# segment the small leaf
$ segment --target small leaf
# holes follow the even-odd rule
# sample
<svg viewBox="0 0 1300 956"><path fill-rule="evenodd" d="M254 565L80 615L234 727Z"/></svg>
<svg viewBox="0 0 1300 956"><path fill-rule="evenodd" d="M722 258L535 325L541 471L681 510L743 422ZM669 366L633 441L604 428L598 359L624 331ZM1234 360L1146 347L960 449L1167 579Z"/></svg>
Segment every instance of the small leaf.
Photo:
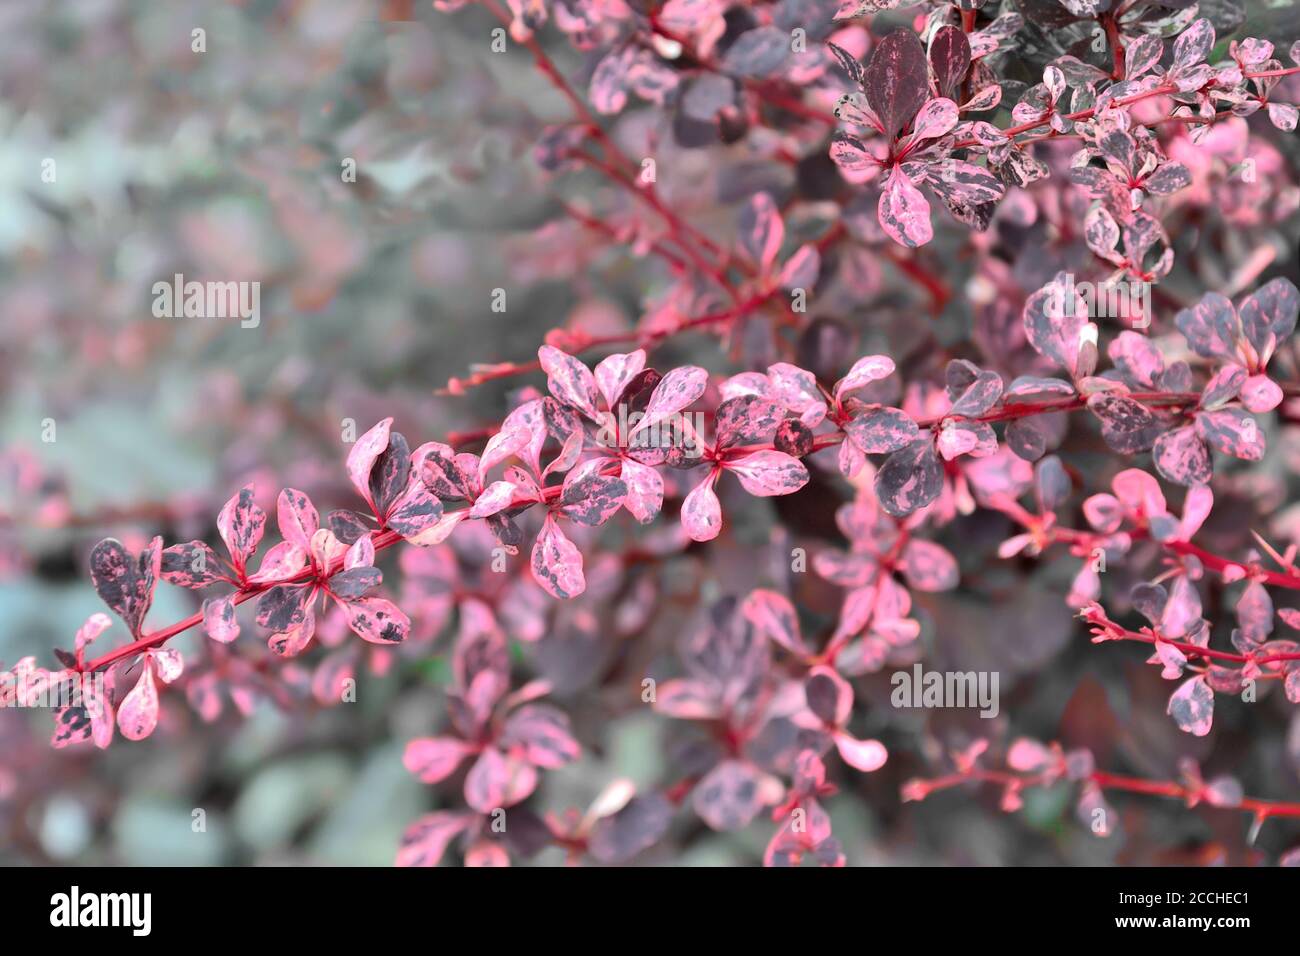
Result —
<svg viewBox="0 0 1300 956"><path fill-rule="evenodd" d="M895 452L883 463L876 476L875 488L882 507L894 517L903 517L928 505L938 498L943 488L943 468L935 452L930 436L927 434L906 448Z"/></svg>
<svg viewBox="0 0 1300 956"><path fill-rule="evenodd" d="M1175 721L1181 730L1199 737L1207 736L1212 726L1214 703L1214 695L1203 676L1197 676L1183 683L1170 698L1168 705L1167 712Z"/></svg>
<svg viewBox="0 0 1300 956"><path fill-rule="evenodd" d="M586 589L581 552L563 533L553 515L548 514L532 549L530 566L535 580L552 596L562 599L574 598Z"/></svg>
<svg viewBox="0 0 1300 956"><path fill-rule="evenodd" d="M754 495L764 497L790 494L802 488L809 480L808 470L799 460L776 450L764 450L746 456L740 459L724 462L724 467L738 478L745 490Z"/></svg>

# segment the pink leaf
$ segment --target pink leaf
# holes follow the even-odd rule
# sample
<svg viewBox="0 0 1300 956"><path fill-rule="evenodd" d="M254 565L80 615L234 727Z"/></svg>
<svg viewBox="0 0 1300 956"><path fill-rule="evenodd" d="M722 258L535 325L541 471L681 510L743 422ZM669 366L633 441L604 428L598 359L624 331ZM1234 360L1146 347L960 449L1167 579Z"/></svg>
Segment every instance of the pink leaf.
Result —
<svg viewBox="0 0 1300 956"><path fill-rule="evenodd" d="M240 630L236 617L232 594L222 598L205 600L202 605L203 625L205 633L212 639L222 643L230 643L238 637Z"/></svg>
<svg viewBox="0 0 1300 956"><path fill-rule="evenodd" d="M722 520L721 506L713 487L717 480L718 472L713 471L689 493L682 506L681 517L683 527L692 540L702 542L714 539L721 532Z"/></svg>
<svg viewBox="0 0 1300 956"><path fill-rule="evenodd" d="M736 460L724 462L723 467L735 475L748 493L758 496L776 496L790 494L802 488L809 481L809 474L802 462L791 456L775 450L763 450Z"/></svg>
<svg viewBox="0 0 1300 956"><path fill-rule="evenodd" d="M878 220L885 233L897 243L909 248L915 248L928 243L933 237L929 203L903 172L901 166L894 166L891 171L880 196L878 207Z"/></svg>
<svg viewBox="0 0 1300 956"><path fill-rule="evenodd" d="M279 528L284 540L306 551L310 550L311 538L319 528L319 518L317 510L307 495L295 489L287 488L281 491L277 501L277 513Z"/></svg>
<svg viewBox="0 0 1300 956"><path fill-rule="evenodd" d="M531 795L537 784L537 771L530 763L515 757L503 754L494 747L487 747L466 776L464 794L466 801L472 809L485 814L514 805Z"/></svg>
<svg viewBox="0 0 1300 956"><path fill-rule="evenodd" d="M433 867L439 863L451 841L474 823L476 818L471 814L440 811L422 816L408 827L402 837L395 864L399 867Z"/></svg>
<svg viewBox="0 0 1300 956"><path fill-rule="evenodd" d="M410 619L389 600L375 597L366 597L346 602L349 627L366 641L377 644L393 644L403 642L409 633Z"/></svg>
<svg viewBox="0 0 1300 956"><path fill-rule="evenodd" d="M510 482L502 480L493 482L477 497L469 513L470 518L484 518L495 514L509 507L513 499L515 491L515 485Z"/></svg>
<svg viewBox="0 0 1300 956"><path fill-rule="evenodd" d="M375 510L375 503L370 492L370 476L376 461L388 446L391 426L393 419L389 417L382 420L357 439L347 457L347 469L351 483L366 502Z"/></svg>
<svg viewBox="0 0 1300 956"><path fill-rule="evenodd" d="M807 657L812 653L803 641L796 611L788 598L774 591L760 589L751 592L742 605L742 614L758 631L798 657Z"/></svg>
<svg viewBox="0 0 1300 956"><path fill-rule="evenodd" d="M473 752L473 748L463 741L449 737L412 739L406 746L403 756L403 766L423 783L438 783L452 774L466 756Z"/></svg>
<svg viewBox="0 0 1300 956"><path fill-rule="evenodd" d="M263 536L265 525L265 512L254 503L254 486L250 483L244 487L223 506L217 520L218 530L237 568L243 568L249 556L255 551Z"/></svg>
<svg viewBox="0 0 1300 956"><path fill-rule="evenodd" d="M662 477L655 469L624 457L621 462L620 476L627 489L623 502L628 511L642 524L647 524L653 521L662 508L664 489Z"/></svg>
<svg viewBox="0 0 1300 956"><path fill-rule="evenodd" d="M591 372L580 360L549 345L543 345L538 352L539 360L548 377L548 388L552 395L561 402L575 409L593 421L600 422L596 407L596 382Z"/></svg>
<svg viewBox="0 0 1300 956"><path fill-rule="evenodd" d="M616 353L605 358L595 368L594 377L609 410L615 410L615 406L630 382L645 368L646 354L641 348L629 353Z"/></svg>
<svg viewBox="0 0 1300 956"><path fill-rule="evenodd" d="M564 534L554 516L548 514L532 550L530 566L535 580L552 596L563 599L575 597L586 589L581 552Z"/></svg>
<svg viewBox="0 0 1300 956"><path fill-rule="evenodd" d="M836 748L844 761L861 772L873 772L885 764L889 754L883 744L876 740L858 740L843 732L833 735Z"/></svg>
<svg viewBox="0 0 1300 956"><path fill-rule="evenodd" d="M154 677L152 661L146 659L143 670L136 685L121 703L117 715L118 725L124 737L130 740L141 740L151 735L157 724L159 713L159 704Z"/></svg>
<svg viewBox="0 0 1300 956"><path fill-rule="evenodd" d="M746 251L758 267L760 272L765 275L769 273L784 239L785 229L783 220L772 197L765 191L753 195L747 205L742 209L740 219L740 237Z"/></svg>
<svg viewBox="0 0 1300 956"><path fill-rule="evenodd" d="M1214 705L1214 695L1203 676L1197 676L1183 683L1170 698L1167 711L1181 729L1198 737L1206 736L1211 729Z"/></svg>
<svg viewBox="0 0 1300 956"><path fill-rule="evenodd" d="M708 374L704 369L693 366L685 366L671 370L654 389L643 417L625 438L631 445L631 438L639 432L685 409L699 398L704 392L708 382Z"/></svg>

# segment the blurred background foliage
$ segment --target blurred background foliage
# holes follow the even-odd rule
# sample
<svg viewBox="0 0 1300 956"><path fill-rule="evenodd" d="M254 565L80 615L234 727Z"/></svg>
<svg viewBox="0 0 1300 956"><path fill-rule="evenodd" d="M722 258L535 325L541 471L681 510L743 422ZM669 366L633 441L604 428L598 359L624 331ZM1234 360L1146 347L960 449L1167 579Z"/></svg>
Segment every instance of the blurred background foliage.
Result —
<svg viewBox="0 0 1300 956"><path fill-rule="evenodd" d="M568 118L564 101L538 78L526 53L488 54L490 18L478 9L447 16L415 3L406 22L385 21L378 0L79 0L65 4L15 0L0 6L0 662L34 653L45 664L99 605L85 572L88 548L108 534L136 544L159 532L169 543L207 535L220 504L248 479L268 496L283 485L308 489L322 511L353 503L342 469L346 420L363 430L387 414L416 443L499 420L507 385L446 399L433 391L477 362L530 359L549 328L576 323L604 331L632 327L661 275L612 243L595 270L578 268L572 233L545 225L559 212L530 152L545 123ZM166 732L106 752L49 750L47 716L0 711L0 862L390 864L402 829L436 799L400 766L402 743L442 725L444 662L407 660L382 677L361 673L356 705L282 712L267 701L247 720L228 714L209 726L183 706L170 707ZM1002 721L1048 738L1064 725L1076 743L1166 775L1176 755L1197 747L1163 715L1166 687L1136 655L1090 649L1061 599L1074 568L985 560L1008 530L1003 518L982 514L955 523L947 538L962 542L963 590L921 599L935 667L991 667L1038 678L1003 682ZM1015 819L998 813L995 796L955 793L914 806L897 803L898 770L849 780L828 804L851 863L1162 862L1214 835L1239 846L1239 820L1124 799L1125 828L1142 839L1098 841L1076 824L1064 789L1031 793ZM621 774L649 787L668 778L670 722L635 708L607 720L597 708L573 715L586 753L577 765L547 776L539 801L544 808L585 807L606 782ZM1215 720L1220 751L1236 752L1232 771L1282 797L1298 789L1300 726L1275 699L1253 714L1225 705ZM682 555L670 568L688 592L707 576L705 593L740 592L764 580L765 562L782 553L767 505L735 503L735 533L704 555ZM189 279L261 281L261 322L153 318L151 285L178 273ZM754 863L769 828L719 835L684 819L650 861L692 864ZM842 316L865 341L915 341L918 310L903 290L884 286L870 308ZM660 166L664 194L686 197L723 186L700 175L717 153L679 154ZM1293 40L1294 7L1250 3L1258 35ZM921 715L889 716L899 752L932 746ZM173 621L193 611L190 594L162 584L150 621ZM970 308L957 296L934 329L945 344L969 332ZM592 646L576 641L529 649L578 667ZM833 614L836 591L809 579L800 603ZM731 367L715 343L697 340L691 360L715 369ZM669 648L682 616L666 613L645 639ZM590 69L560 41L555 52L568 76ZM578 176L569 196L591 197L605 186ZM959 289L970 270L953 256L945 278ZM875 675L866 698L887 699L887 675ZM742 168L743 145L723 152L725 168ZM507 289L507 312L489 310L493 289ZM556 625L556 634L583 631L575 612ZM192 52L193 29L205 30L206 53ZM343 182L342 163L356 160L357 182ZM1277 506L1288 502L1286 481L1271 486ZM1279 227L1295 256L1294 221ZM192 830L195 809L205 811L206 832ZM44 160L55 160L56 179L42 180ZM1294 472L1298 448L1282 451Z"/></svg>

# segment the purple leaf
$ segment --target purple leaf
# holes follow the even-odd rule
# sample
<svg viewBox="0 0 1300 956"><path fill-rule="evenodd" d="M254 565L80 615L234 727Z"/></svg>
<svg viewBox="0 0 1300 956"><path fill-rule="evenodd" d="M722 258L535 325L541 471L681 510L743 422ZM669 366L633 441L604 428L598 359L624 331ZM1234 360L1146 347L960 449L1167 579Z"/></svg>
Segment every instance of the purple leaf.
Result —
<svg viewBox="0 0 1300 956"><path fill-rule="evenodd" d="M110 538L100 541L91 552L89 564L92 581L100 598L122 619L134 636L139 636L152 601L162 563L162 539L156 536L147 548L138 555L132 555L119 540Z"/></svg>
<svg viewBox="0 0 1300 956"><path fill-rule="evenodd" d="M875 486L881 505L888 513L896 517L902 517L928 505L938 498L943 489L943 468L934 450L930 435L926 434L909 446L890 455L877 472Z"/></svg>
<svg viewBox="0 0 1300 956"><path fill-rule="evenodd" d="M1137 401L1115 393L1098 393L1088 399L1088 409L1100 420L1103 437L1111 448L1122 454L1137 454L1150 448L1160 433L1160 424L1152 413Z"/></svg>
<svg viewBox="0 0 1300 956"><path fill-rule="evenodd" d="M1175 318L1176 324L1195 353L1203 357L1236 361L1236 345L1241 333L1240 322L1230 300L1216 292L1206 292L1196 305L1179 311Z"/></svg>
<svg viewBox="0 0 1300 956"><path fill-rule="evenodd" d="M916 34L908 28L899 28L889 34L877 44L864 72L863 83L865 93L874 112L880 118L886 139L893 139L913 118L927 97L928 77L925 52Z"/></svg>
<svg viewBox="0 0 1300 956"><path fill-rule="evenodd" d="M971 50L969 42L961 29L948 24L936 31L930 41L929 59L940 95L952 99L957 92L969 69L971 61Z"/></svg>
<svg viewBox="0 0 1300 956"><path fill-rule="evenodd" d="M760 771L751 764L738 760L726 760L719 764L698 783L693 794L692 805L699 817L711 828L718 831L730 831L742 829L752 822L764 805L776 802L780 796L764 778Z"/></svg>

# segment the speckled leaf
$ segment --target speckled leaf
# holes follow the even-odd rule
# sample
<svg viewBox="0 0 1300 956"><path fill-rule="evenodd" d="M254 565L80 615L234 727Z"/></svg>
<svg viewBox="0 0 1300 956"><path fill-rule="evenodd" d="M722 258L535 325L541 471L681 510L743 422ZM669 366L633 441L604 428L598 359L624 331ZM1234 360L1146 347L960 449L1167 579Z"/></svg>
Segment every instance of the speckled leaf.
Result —
<svg viewBox="0 0 1300 956"><path fill-rule="evenodd" d="M909 586L919 591L938 592L949 590L957 586L959 579L959 572L956 560L948 550L935 542L913 537L905 546L900 563L900 568Z"/></svg>
<svg viewBox="0 0 1300 956"><path fill-rule="evenodd" d="M952 407L949 414L970 417L978 417L993 407L1001 396L1003 388L1003 383L1000 375L993 371L981 371L975 380L965 390Z"/></svg>
<svg viewBox="0 0 1300 956"><path fill-rule="evenodd" d="M947 24L936 31L930 41L929 59L940 95L949 98L954 98L969 69L971 61L971 50L969 42L961 29Z"/></svg>
<svg viewBox="0 0 1300 956"><path fill-rule="evenodd" d="M545 704L528 704L513 712L504 725L500 739L501 746L511 753L522 752L528 761L538 768L555 769L571 763L581 755L581 748L572 735L568 716L563 711Z"/></svg>
<svg viewBox="0 0 1300 956"><path fill-rule="evenodd" d="M660 793L652 793L635 796L617 812L599 819L592 828L588 840L588 852L595 859L603 863L616 865L626 863L656 843L667 831L674 817L674 805Z"/></svg>
<svg viewBox="0 0 1300 956"><path fill-rule="evenodd" d="M534 578L541 587L554 597L565 599L576 597L586 589L581 552L564 534L553 515L548 514L532 550L530 564Z"/></svg>
<svg viewBox="0 0 1300 956"><path fill-rule="evenodd" d="M275 632L284 632L304 621L307 614L307 603L311 593L310 587L305 585L280 585L265 592L258 600L256 619L258 624Z"/></svg>
<svg viewBox="0 0 1300 956"><path fill-rule="evenodd" d="M538 352L539 360L548 377L548 389L555 398L578 411L593 421L599 421L596 405L597 392L595 379L591 371L578 359L549 345L543 345Z"/></svg>
<svg viewBox="0 0 1300 956"><path fill-rule="evenodd" d="M373 509L377 508L370 489L370 476L376 462L387 446L393 419L389 417L382 420L357 439L349 453L347 460L347 469L351 484Z"/></svg>
<svg viewBox="0 0 1300 956"><path fill-rule="evenodd" d="M386 515L394 503L407 487L411 470L411 455L409 445L405 437L399 432L391 432L387 446L377 460L370 476L370 489L372 498L380 515Z"/></svg>
<svg viewBox="0 0 1300 956"><path fill-rule="evenodd" d="M627 489L623 502L628 511L642 524L649 524L658 515L662 507L664 491L663 478L655 469L629 459L622 459L620 476Z"/></svg>
<svg viewBox="0 0 1300 956"><path fill-rule="evenodd" d="M494 747L487 747L472 767L465 780L464 797L470 807L480 813L489 814L495 810L512 806L527 798L535 789L537 781L537 771L532 765L521 759L504 754Z"/></svg>
<svg viewBox="0 0 1300 956"><path fill-rule="evenodd" d="M392 504L387 521L387 526L409 541L413 541L426 531L435 526L443 515L443 504L419 477L412 476L404 493Z"/></svg>
<svg viewBox="0 0 1300 956"><path fill-rule="evenodd" d="M926 435L909 446L893 453L883 464L876 474L875 488L882 507L891 515L902 517L922 508L936 500L943 489L943 468L934 450L930 435Z"/></svg>
<svg viewBox="0 0 1300 956"><path fill-rule="evenodd" d="M1265 441L1256 421L1248 412L1237 408L1224 408L1219 410L1197 413L1195 420L1196 434L1212 448L1224 454L1248 461L1261 461L1265 452Z"/></svg>
<svg viewBox="0 0 1300 956"><path fill-rule="evenodd" d="M1168 480L1190 487L1207 484L1212 476L1212 465L1207 447L1197 434L1195 427L1189 425L1161 435L1154 443L1153 458L1158 470Z"/></svg>
<svg viewBox="0 0 1300 956"><path fill-rule="evenodd" d="M243 568L249 556L255 551L263 536L266 518L265 512L254 503L254 486L250 483L229 499L222 508L217 520L218 530L237 568Z"/></svg>
<svg viewBox="0 0 1300 956"><path fill-rule="evenodd" d="M221 643L230 643L238 637L240 629L236 616L232 594L221 598L205 600L202 605L203 627L206 634L211 638Z"/></svg>
<svg viewBox="0 0 1300 956"><path fill-rule="evenodd" d="M1290 336L1294 331L1300 309L1300 290L1287 278L1279 277L1270 281L1244 300L1239 311L1241 323L1248 339L1266 362L1275 346Z"/></svg>
<svg viewBox="0 0 1300 956"><path fill-rule="evenodd" d="M926 100L928 89L928 76L925 52L916 34L909 28L899 28L884 37L876 46L864 71L863 86L870 105L881 121L886 139L892 139L905 128Z"/></svg>
<svg viewBox="0 0 1300 956"><path fill-rule="evenodd" d="M595 367L594 377L601 394L605 400L607 409L615 410L620 398L630 382L645 369L646 353L641 348L629 353L617 353L606 357Z"/></svg>
<svg viewBox="0 0 1300 956"><path fill-rule="evenodd" d="M1139 402L1116 393L1098 393L1088 399L1088 408L1100 422L1103 437L1111 448L1121 454L1136 454L1148 450L1160 434L1161 426L1153 414Z"/></svg>
<svg viewBox="0 0 1300 956"><path fill-rule="evenodd" d="M754 395L743 395L723 402L717 409L715 420L716 446L720 448L769 442L785 416L785 409L776 402Z"/></svg>
<svg viewBox="0 0 1300 956"><path fill-rule="evenodd" d="M1178 328L1183 334L1192 350L1203 357L1219 358L1231 361L1236 360L1235 347L1241 331L1240 322L1230 300L1216 292L1206 292L1196 305L1178 312L1175 319Z"/></svg>
<svg viewBox="0 0 1300 956"><path fill-rule="evenodd" d="M788 598L776 592L759 588L748 595L742 605L742 612L745 618L762 634L801 659L812 653L803 640L796 611Z"/></svg>
<svg viewBox="0 0 1300 956"><path fill-rule="evenodd" d="M590 526L600 526L617 512L628 489L625 483L619 478L590 473L582 474L575 472L569 476L579 475L575 480L566 479L559 503L559 510L566 517L578 523Z"/></svg>
<svg viewBox="0 0 1300 956"><path fill-rule="evenodd" d="M416 738L408 742L403 753L403 767L423 783L433 784L442 781L452 774L466 757L475 751L468 743L453 737Z"/></svg>
<svg viewBox="0 0 1300 956"><path fill-rule="evenodd" d="M930 206L923 194L913 185L900 166L895 166L891 171L880 196L878 207L878 220L885 233L896 242L908 248L914 248L928 243L933 237Z"/></svg>
<svg viewBox="0 0 1300 956"><path fill-rule="evenodd" d="M858 449L867 454L879 454L893 452L908 446L915 441L919 433L917 423L901 409L877 406L865 410L848 421L844 426L849 438Z"/></svg>
<svg viewBox="0 0 1300 956"><path fill-rule="evenodd" d="M442 501L461 501L471 496L474 482L474 470L463 466L467 463L451 447L440 443L432 442L420 446L413 455L420 462L419 475L431 492Z"/></svg>
<svg viewBox="0 0 1300 956"><path fill-rule="evenodd" d="M196 540L186 543L174 545L162 551L161 575L164 580L171 584L192 589L198 589L214 582L220 569L215 552L204 542Z"/></svg>
<svg viewBox="0 0 1300 956"><path fill-rule="evenodd" d="M304 492L291 488L287 488L281 491L277 501L277 515L279 528L283 539L305 551L310 551L312 537L320 527L318 512L308 496Z"/></svg>
<svg viewBox="0 0 1300 956"><path fill-rule="evenodd" d="M1214 694L1203 676L1197 676L1183 683L1169 699L1167 711L1182 731L1201 737L1208 735L1212 725L1214 705Z"/></svg>
<svg viewBox="0 0 1300 956"><path fill-rule="evenodd" d="M120 541L110 538L100 541L90 553L90 573L98 595L126 624L133 635L139 635L152 602L162 563L162 538L155 537L148 548L137 555L131 555Z"/></svg>
<svg viewBox="0 0 1300 956"><path fill-rule="evenodd" d="M763 450L736 460L726 462L724 467L736 476L746 491L756 496L779 496L793 493L803 487L810 480L806 467L797 459L776 450Z"/></svg>
<svg viewBox="0 0 1300 956"><path fill-rule="evenodd" d="M699 398L704 392L708 382L708 374L704 369L694 366L684 366L671 370L656 386L647 406L644 416L630 432L628 438L647 428L685 409Z"/></svg>
<svg viewBox="0 0 1300 956"><path fill-rule="evenodd" d="M366 597L346 602L346 607L349 627L366 641L377 644L395 644L404 641L410 630L410 619L389 600L376 597Z"/></svg>
<svg viewBox="0 0 1300 956"><path fill-rule="evenodd" d="M732 831L741 829L751 823L765 804L774 802L759 770L751 764L737 760L726 760L719 764L698 783L693 793L692 804L698 816L711 828L718 831Z"/></svg>
<svg viewBox="0 0 1300 956"><path fill-rule="evenodd" d="M451 841L477 821L473 814L438 811L421 817L408 827L403 834L396 860L397 867L432 867L438 865Z"/></svg>

